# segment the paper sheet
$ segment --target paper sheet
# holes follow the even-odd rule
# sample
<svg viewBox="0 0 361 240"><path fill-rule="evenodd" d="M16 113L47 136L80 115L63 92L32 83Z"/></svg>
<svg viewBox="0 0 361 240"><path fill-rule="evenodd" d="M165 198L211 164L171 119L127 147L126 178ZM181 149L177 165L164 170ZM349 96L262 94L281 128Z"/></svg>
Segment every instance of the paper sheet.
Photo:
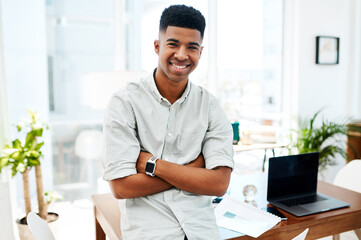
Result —
<svg viewBox="0 0 361 240"><path fill-rule="evenodd" d="M309 228L308 228L305 230L300 234L291 240L304 240L308 232Z"/></svg>
<svg viewBox="0 0 361 240"><path fill-rule="evenodd" d="M256 238L274 226L281 221L281 218L250 205L230 197L226 196L218 205L215 209L215 213L218 226L242 233L250 236Z"/></svg>

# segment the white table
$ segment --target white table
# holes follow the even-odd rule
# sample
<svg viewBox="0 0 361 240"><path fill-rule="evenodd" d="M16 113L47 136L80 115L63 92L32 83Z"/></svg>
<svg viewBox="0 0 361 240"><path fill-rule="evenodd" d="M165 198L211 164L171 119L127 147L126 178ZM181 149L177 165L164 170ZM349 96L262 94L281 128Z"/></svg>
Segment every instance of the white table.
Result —
<svg viewBox="0 0 361 240"><path fill-rule="evenodd" d="M266 155L267 151L267 150L271 150L273 154L273 158L275 155L274 149L277 148L284 148L288 146L288 144L282 143L256 143L248 145L242 144L240 143L236 145L233 145L234 149L235 152L239 152L255 150L264 150L264 155L262 168L262 172L264 172L265 168Z"/></svg>

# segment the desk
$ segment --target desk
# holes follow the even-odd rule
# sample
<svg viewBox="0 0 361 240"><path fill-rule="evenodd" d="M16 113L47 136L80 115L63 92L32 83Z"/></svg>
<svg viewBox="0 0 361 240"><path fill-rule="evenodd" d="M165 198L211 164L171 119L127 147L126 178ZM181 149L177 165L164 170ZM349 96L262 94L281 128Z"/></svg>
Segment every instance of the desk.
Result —
<svg viewBox="0 0 361 240"><path fill-rule="evenodd" d="M302 217L296 217L280 210L289 220L283 221L256 239L263 240L284 240L290 240L307 228L310 228L306 239L316 239L352 230L357 228L361 228L361 194L332 185L322 181L318 181L318 191L327 195L338 198L351 204L351 207L331 211ZM94 205L94 210L96 229L96 240L105 240L105 234L111 240L117 240L121 239L120 224L120 214L117 200L110 194L97 194L92 196L92 200ZM254 238L247 236L238 236L230 239L237 240L254 240Z"/></svg>
<svg viewBox="0 0 361 240"><path fill-rule="evenodd" d="M239 152L255 150L264 150L264 155L262 168L262 172L264 172L265 168L266 154L268 149L272 150L273 156L274 158L275 154L274 149L277 148L284 148L288 146L288 144L272 143L256 143L248 145L242 144L240 143L236 145L233 145L233 148L235 152Z"/></svg>

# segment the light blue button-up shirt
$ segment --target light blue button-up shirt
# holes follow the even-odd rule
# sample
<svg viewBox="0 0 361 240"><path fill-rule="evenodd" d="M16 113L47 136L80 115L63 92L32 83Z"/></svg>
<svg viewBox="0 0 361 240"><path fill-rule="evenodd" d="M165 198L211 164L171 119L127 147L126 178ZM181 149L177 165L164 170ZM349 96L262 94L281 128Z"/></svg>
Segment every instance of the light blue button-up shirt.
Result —
<svg viewBox="0 0 361 240"><path fill-rule="evenodd" d="M146 151L161 159L171 162L184 165L196 159L201 152L204 156L206 168L211 169L220 166L225 166L233 168L233 148L232 144L233 136L231 125L217 99L203 88L193 84L189 80L183 95L173 104L161 96L156 86L152 73L148 77L136 82L129 83L122 89L114 94L111 99L106 112L104 126L105 146L104 169L104 180L111 180L128 176L136 173L136 162L140 151ZM190 193L177 188L173 188L166 191L145 197L119 200L121 215L121 228L123 239L148 239L183 240L185 234L190 240L199 239L220 239L211 202L211 197Z"/></svg>

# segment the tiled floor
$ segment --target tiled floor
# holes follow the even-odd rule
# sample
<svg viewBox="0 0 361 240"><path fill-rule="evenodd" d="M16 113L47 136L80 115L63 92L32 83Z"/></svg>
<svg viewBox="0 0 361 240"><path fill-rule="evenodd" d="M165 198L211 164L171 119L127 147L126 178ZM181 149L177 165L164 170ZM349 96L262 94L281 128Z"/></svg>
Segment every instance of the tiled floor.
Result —
<svg viewBox="0 0 361 240"><path fill-rule="evenodd" d="M57 225L57 229L55 233L56 240L76 240L80 239L95 240L95 233L93 209L90 200L80 200L82 201L68 202L61 202L54 204L53 211L58 213L59 217Z"/></svg>

